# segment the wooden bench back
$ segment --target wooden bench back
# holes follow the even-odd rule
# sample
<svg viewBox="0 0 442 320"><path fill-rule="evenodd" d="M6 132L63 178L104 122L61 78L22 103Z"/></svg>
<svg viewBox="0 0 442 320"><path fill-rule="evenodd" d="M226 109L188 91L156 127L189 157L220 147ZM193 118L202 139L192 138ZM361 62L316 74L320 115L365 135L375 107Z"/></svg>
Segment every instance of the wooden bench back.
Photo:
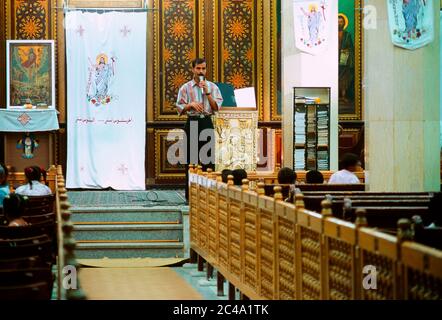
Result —
<svg viewBox="0 0 442 320"><path fill-rule="evenodd" d="M297 199L295 204L287 203L282 201L281 189L274 189L275 198L265 196L261 187L255 190L248 190L248 185L241 187L228 185L213 179L206 174L200 175L191 172L189 176L191 188L190 219L191 247L245 295L252 299L401 299L405 297L402 249L407 242L388 234L368 228L358 227L353 223L332 217L332 203L325 202L320 214L306 209L301 197ZM363 282L367 265L377 267L378 290L364 289ZM441 251L424 252L425 261L436 261ZM425 272L430 272L433 280L441 281L442 275L427 268ZM435 286L428 289L434 294L442 295L442 287ZM378 210L377 206L366 207L367 211ZM420 207L409 207L415 209Z"/></svg>
<svg viewBox="0 0 442 320"><path fill-rule="evenodd" d="M278 177L278 172L268 173L263 173L257 172L247 172L247 179L250 181L261 181L267 184L277 184L278 182L277 175ZM307 171L296 171L297 179L296 178L297 183L305 183L306 175ZM324 178L324 182L327 183L331 176L335 171L320 171ZM366 182L365 181L365 173L362 171L358 172L355 172L355 174L362 183ZM216 180L221 178L221 172L214 172L212 174Z"/></svg>
<svg viewBox="0 0 442 320"><path fill-rule="evenodd" d="M8 182L10 186L10 191L12 192L18 187L27 183L26 178L24 172L12 172L10 171L8 175ZM56 168L55 166L51 166L47 171L46 181L46 185L51 189L53 194L55 194L56 190L56 177L57 173ZM41 182L44 183L43 179Z"/></svg>

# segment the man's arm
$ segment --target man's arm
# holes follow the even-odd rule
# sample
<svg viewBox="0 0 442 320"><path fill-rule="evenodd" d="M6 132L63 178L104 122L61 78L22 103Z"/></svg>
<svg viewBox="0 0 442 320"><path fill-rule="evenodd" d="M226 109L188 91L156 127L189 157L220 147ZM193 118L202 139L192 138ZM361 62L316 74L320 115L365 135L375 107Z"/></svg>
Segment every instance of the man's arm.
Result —
<svg viewBox="0 0 442 320"><path fill-rule="evenodd" d="M180 116L193 109L194 110L198 112L202 112L203 108L202 104L195 102L187 102L190 101L186 86L182 86L179 91L178 94L176 105L178 113Z"/></svg>
<svg viewBox="0 0 442 320"><path fill-rule="evenodd" d="M214 84L211 85L211 89L210 93L206 86L204 89L205 92L212 110L213 111L218 111L222 104L223 100L222 96L218 87Z"/></svg>
<svg viewBox="0 0 442 320"><path fill-rule="evenodd" d="M178 113L180 116L187 112L187 107L188 95L185 86L182 86L179 90L176 105Z"/></svg>

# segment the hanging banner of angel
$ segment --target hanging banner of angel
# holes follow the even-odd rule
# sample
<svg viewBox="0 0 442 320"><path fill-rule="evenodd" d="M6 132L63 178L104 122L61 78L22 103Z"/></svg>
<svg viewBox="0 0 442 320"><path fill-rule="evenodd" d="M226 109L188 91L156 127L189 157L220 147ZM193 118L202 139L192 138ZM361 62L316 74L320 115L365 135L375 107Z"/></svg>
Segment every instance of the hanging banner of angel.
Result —
<svg viewBox="0 0 442 320"><path fill-rule="evenodd" d="M433 0L388 0L388 15L391 38L394 45L410 50L414 50L422 47L430 43L434 40L434 17Z"/></svg>
<svg viewBox="0 0 442 320"><path fill-rule="evenodd" d="M329 32L330 34L332 20L330 14L329 0L318 0L314 1L310 0L294 0L293 4L294 12L294 28L296 43L296 47L301 51L315 55L323 51L327 48L330 39Z"/></svg>

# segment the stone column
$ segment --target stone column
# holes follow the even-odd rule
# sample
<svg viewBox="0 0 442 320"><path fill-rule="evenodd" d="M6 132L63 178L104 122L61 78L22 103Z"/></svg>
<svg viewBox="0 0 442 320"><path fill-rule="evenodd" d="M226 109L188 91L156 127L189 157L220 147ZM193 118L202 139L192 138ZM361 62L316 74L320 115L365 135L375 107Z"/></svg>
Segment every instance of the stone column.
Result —
<svg viewBox="0 0 442 320"><path fill-rule="evenodd" d="M330 170L338 170L338 59L338 1L328 1L332 19L328 49L317 55L313 55L302 52L296 48L295 43L294 17L293 0L282 0L281 5L282 33L282 80L283 86L282 90L283 100L283 166L293 167L293 87L331 87L330 110Z"/></svg>
<svg viewBox="0 0 442 320"><path fill-rule="evenodd" d="M377 20L377 29L364 30L364 103L366 128L365 133L365 159L367 174L367 191L435 191L440 189L440 155L439 136L440 132L439 113L440 94L439 87L439 72L440 68L439 51L439 1L434 1L435 39L431 44L417 50L412 51L393 46L389 32L387 9L387 0L371 0L370 4L376 8Z"/></svg>

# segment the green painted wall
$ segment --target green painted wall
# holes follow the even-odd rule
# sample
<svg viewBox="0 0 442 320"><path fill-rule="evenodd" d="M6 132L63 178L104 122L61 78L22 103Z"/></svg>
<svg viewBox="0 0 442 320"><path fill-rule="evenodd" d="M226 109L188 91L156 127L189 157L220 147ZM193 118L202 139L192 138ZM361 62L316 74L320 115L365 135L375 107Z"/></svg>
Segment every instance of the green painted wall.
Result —
<svg viewBox="0 0 442 320"><path fill-rule="evenodd" d="M354 13L354 0L339 0L338 7L338 9L339 13L343 13L344 14L348 17L349 21L349 25L346 31L350 32L353 36L353 42L354 40Z"/></svg>

